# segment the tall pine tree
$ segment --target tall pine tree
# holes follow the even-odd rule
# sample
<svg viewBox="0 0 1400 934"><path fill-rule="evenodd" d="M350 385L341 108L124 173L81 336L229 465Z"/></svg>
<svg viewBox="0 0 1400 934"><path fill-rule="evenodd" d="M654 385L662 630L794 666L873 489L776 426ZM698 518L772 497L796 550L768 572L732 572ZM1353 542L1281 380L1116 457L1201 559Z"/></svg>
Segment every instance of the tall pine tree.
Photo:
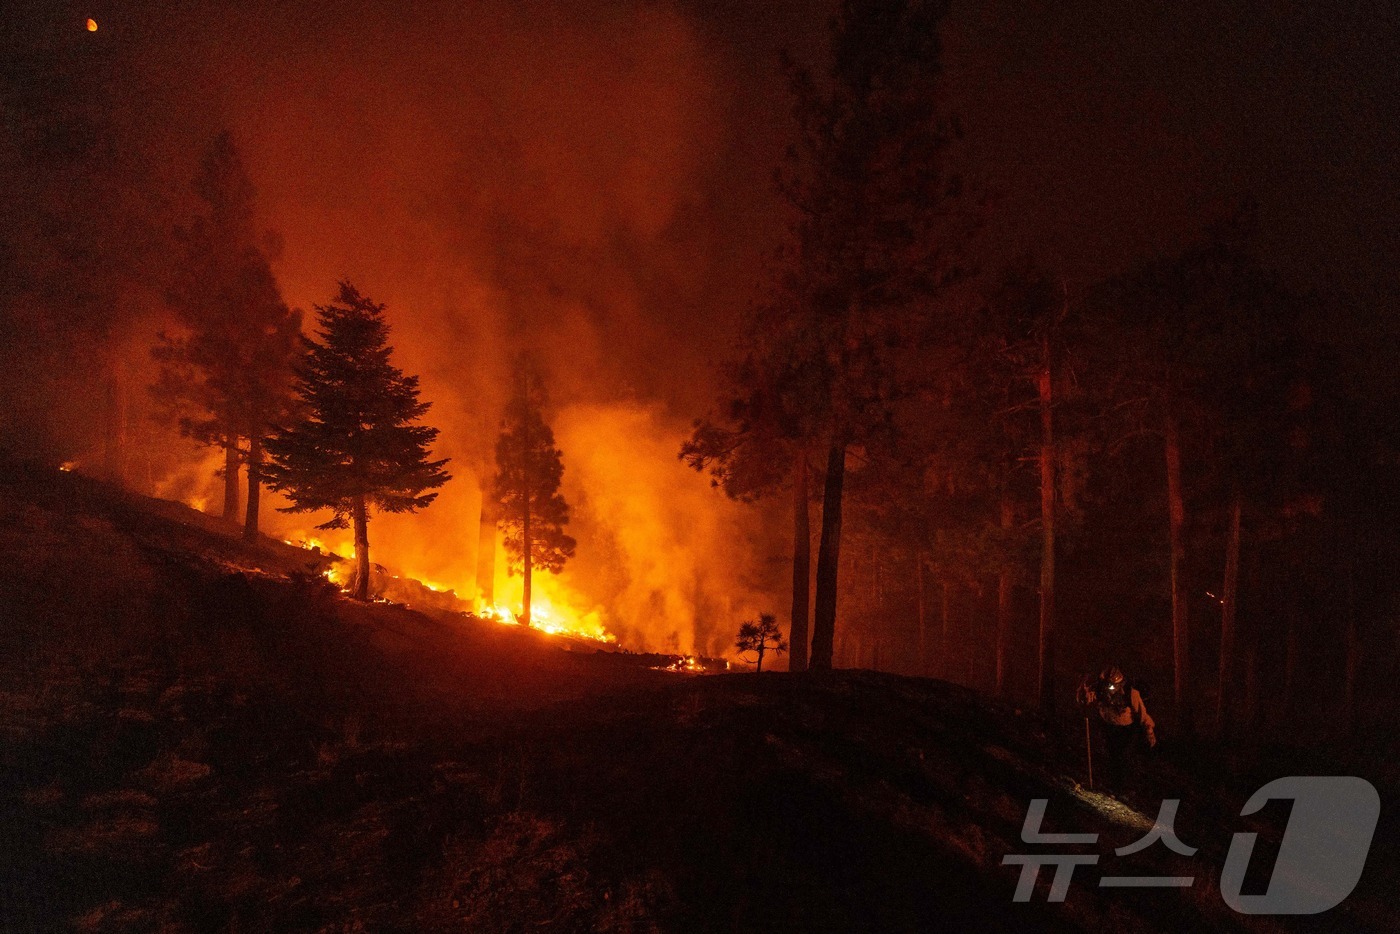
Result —
<svg viewBox="0 0 1400 934"><path fill-rule="evenodd" d="M239 467L246 460L248 489L244 536L252 539L258 532L263 442L274 426L289 419L294 401L294 364L300 349L301 314L286 307L254 228L255 191L228 133L215 137L204 157L193 187L206 210L188 228L177 232L184 254L167 295L182 333L161 336L153 354L162 366L153 393L186 437L224 449L225 519L237 516Z"/></svg>
<svg viewBox="0 0 1400 934"><path fill-rule="evenodd" d="M694 466L716 466L738 478L735 453L751 443L769 463L792 464L796 490L805 486L809 450L823 480L821 526L808 668L829 670L833 662L847 452L890 446L891 405L911 391L907 361L917 356L948 308L951 287L965 281L961 251L979 216L948 153L959 135L958 124L943 112L939 26L948 9L947 0L844 0L834 20L829 67L821 74L794 68L793 84L798 132L780 188L796 217L783 254L778 301L763 306L747 325L745 339L750 348L735 395L722 403L719 424L701 424L683 454ZM801 597L804 525L803 492L795 493L794 591ZM806 642L797 625L806 612L794 599L794 644ZM791 439L785 424L801 434Z"/></svg>
<svg viewBox="0 0 1400 934"><path fill-rule="evenodd" d="M788 483L793 497L793 534L790 671L803 671L807 668L809 637L811 437L817 426L809 400L822 391L816 371L799 352L790 351L781 359L777 348L782 346L786 335L772 332L787 316L780 303L769 303L755 307L744 329L752 347L734 369L713 414L696 422L692 435L683 445L679 456L693 469L710 472L713 485L738 502L751 502L772 494Z"/></svg>
<svg viewBox="0 0 1400 934"><path fill-rule="evenodd" d="M889 445L890 405L911 390L898 359L926 340L945 307L948 288L964 278L961 249L978 215L964 199L964 181L948 154L960 132L958 123L944 112L939 27L950 6L943 0L845 0L833 22L830 68L822 80L804 71L794 76L799 131L784 191L799 215L794 234L797 339L822 377L825 392L815 401L825 428L817 435L827 453L809 666L814 669L832 668L836 618L846 457L849 450Z"/></svg>
<svg viewBox="0 0 1400 934"><path fill-rule="evenodd" d="M505 410L504 426L496 447L497 472L495 493L511 572L523 576L522 623L530 625L533 569L538 568L557 574L575 551L576 541L564 531L569 519L569 506L559 491L563 470L561 452L556 448L553 433L542 417L543 397L539 379L528 360L523 357L516 362L516 388Z"/></svg>
<svg viewBox="0 0 1400 934"><path fill-rule="evenodd" d="M407 376L390 362L391 352L383 306L360 294L349 282L341 281L337 301L317 308L320 340L308 340L298 388L304 415L298 422L280 430L265 443L271 459L266 471L272 487L285 493L291 501L288 512L331 511L334 515L319 528L343 528L353 523L357 564L354 597L368 599L370 570L368 528L369 507L392 513L413 512L430 505L449 476L442 468L448 461L428 459L438 429L414 424L431 406L419 399L418 377Z"/></svg>

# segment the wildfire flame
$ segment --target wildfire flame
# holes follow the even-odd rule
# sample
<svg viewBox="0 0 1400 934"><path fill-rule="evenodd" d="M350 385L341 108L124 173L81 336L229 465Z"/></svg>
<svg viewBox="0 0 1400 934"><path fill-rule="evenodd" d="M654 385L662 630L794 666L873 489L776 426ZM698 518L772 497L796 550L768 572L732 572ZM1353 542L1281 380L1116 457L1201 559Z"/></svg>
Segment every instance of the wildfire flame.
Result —
<svg viewBox="0 0 1400 934"><path fill-rule="evenodd" d="M327 580L338 587L343 590L347 590L349 583L349 578L341 562L337 562L325 570L322 576Z"/></svg>
<svg viewBox="0 0 1400 934"><path fill-rule="evenodd" d="M616 637L603 626L596 612L580 616L561 614L550 605L531 602L531 628L547 634L583 638L610 644L616 642ZM497 604L481 606L476 613L477 617L509 625L521 625L520 616L508 608Z"/></svg>
<svg viewBox="0 0 1400 934"><path fill-rule="evenodd" d="M558 580L538 578L531 610L531 628L549 635L585 639L613 645L618 639L605 627L600 609L585 611L574 609L581 602ZM343 591L348 591L353 579L353 545L347 542L327 541L314 535L292 532L281 540L287 545L341 558L323 572L322 576ZM518 613L504 604L479 604L473 616L506 625L522 625ZM391 577L413 581L431 591L452 598L457 598L457 588L446 583L421 578L408 571ZM501 582L502 588L518 601L521 588L519 578Z"/></svg>
<svg viewBox="0 0 1400 934"><path fill-rule="evenodd" d="M601 608L583 609L588 603L557 576L542 574L533 577L530 627L548 634L582 638L605 643L614 643L618 640L606 627ZM519 624L518 612L513 608L523 606L523 581L518 577L506 577L497 581L496 591L498 602L482 611L490 618Z"/></svg>

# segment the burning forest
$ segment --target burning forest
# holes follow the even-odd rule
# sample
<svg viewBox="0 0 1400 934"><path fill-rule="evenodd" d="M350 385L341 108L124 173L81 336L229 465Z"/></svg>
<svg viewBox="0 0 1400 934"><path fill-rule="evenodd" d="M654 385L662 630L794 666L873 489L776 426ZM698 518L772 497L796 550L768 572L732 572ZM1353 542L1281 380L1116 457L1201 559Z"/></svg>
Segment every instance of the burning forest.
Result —
<svg viewBox="0 0 1400 934"><path fill-rule="evenodd" d="M1363 10L1195 2L1165 10L1074 1L1049 6L901 0L449 3L17 2L0 18L0 532L0 929L87 930L1162 930L1396 929L1387 893L1400 873L1393 724L1399 715L1400 381L1395 374L1400 32Z"/></svg>

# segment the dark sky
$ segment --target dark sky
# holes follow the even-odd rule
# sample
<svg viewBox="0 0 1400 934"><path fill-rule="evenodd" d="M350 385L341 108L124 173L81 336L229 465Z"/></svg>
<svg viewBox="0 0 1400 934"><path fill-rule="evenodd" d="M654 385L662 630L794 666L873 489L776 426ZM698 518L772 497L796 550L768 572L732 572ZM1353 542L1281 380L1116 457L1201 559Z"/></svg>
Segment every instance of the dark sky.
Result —
<svg viewBox="0 0 1400 934"><path fill-rule="evenodd" d="M1078 1L961 5L949 29L949 74L967 113L969 139L1006 193L1006 207L997 219L1010 238L1089 276L1113 269L1141 253L1169 246L1244 194L1259 199L1263 247L1277 266L1317 285L1332 284L1387 303L1396 294L1400 189L1394 158L1400 138L1400 33L1393 5L1260 2L1115 3Z"/></svg>

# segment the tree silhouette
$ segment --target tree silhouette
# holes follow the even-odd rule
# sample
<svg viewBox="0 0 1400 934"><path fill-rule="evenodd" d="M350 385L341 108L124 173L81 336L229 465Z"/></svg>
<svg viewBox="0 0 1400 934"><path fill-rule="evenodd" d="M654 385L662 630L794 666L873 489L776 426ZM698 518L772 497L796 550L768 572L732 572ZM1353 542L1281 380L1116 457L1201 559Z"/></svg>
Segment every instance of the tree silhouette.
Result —
<svg viewBox="0 0 1400 934"><path fill-rule="evenodd" d="M288 512L332 511L332 517L319 528L344 528L353 522L357 564L354 597L367 600L370 572L368 528L369 507L392 513L413 512L430 505L449 476L443 469L447 460L429 460L429 449L439 430L414 424L431 406L419 400L418 377L405 375L390 362L389 329L383 315L385 307L360 294L351 283L342 280L337 301L318 307L319 340L306 339L306 354L299 371L298 389L304 416L268 439L266 446L271 458L267 471L272 487L285 493L291 501Z"/></svg>
<svg viewBox="0 0 1400 934"><path fill-rule="evenodd" d="M959 252L979 212L967 209L963 179L948 157L959 132L956 122L941 114L939 25L949 5L938 0L845 0L833 22L829 71L820 76L794 69L795 114L799 130L780 187L796 218L785 252L779 299L754 318L746 338L754 350L742 371L761 380L744 388L764 399L763 373L773 375L780 397L796 402L802 452L812 450L825 465L809 667L832 668L847 452L888 443L891 404L909 389L907 360L939 321L951 285L964 279ZM773 453L774 460L786 466L795 460Z"/></svg>
<svg viewBox="0 0 1400 934"><path fill-rule="evenodd" d="M756 667L758 672L762 672L763 660L767 652L771 651L781 654L788 650L788 643L783 639L781 631L773 614L761 614L757 621L747 621L741 624L735 646L742 652L756 652L757 656Z"/></svg>
<svg viewBox="0 0 1400 934"><path fill-rule="evenodd" d="M752 346L748 355L734 368L715 414L696 422L691 436L682 447L680 457L695 470L711 472L712 484L736 501L751 502L777 492L787 482L793 496L793 534L790 671L803 671L807 669L809 636L811 544L810 534L811 438L817 427L813 422L810 401L820 389L811 366L804 366L800 356L781 359L781 322L785 312L771 304L755 308L746 330Z"/></svg>
<svg viewBox="0 0 1400 934"><path fill-rule="evenodd" d="M300 351L301 315L284 304L267 258L255 235L253 216L255 192L228 133L215 137L204 157L193 187L207 211L177 235L184 251L167 297L183 333L161 336L152 353L162 367L153 391L167 415L176 421L183 434L203 444L221 447L224 452L224 518L231 520L237 515L239 466L246 461L248 490L244 535L252 539L258 530L264 440L274 427L290 418L295 386L294 365Z"/></svg>
<svg viewBox="0 0 1400 934"><path fill-rule="evenodd" d="M1213 512L1224 533L1223 579L1217 584L1221 611L1221 643L1217 663L1217 726L1222 720L1234 660L1242 523L1251 506L1262 516L1280 508L1288 477L1307 454L1308 444L1293 442L1296 416L1289 412L1289 396L1306 389L1307 367L1301 354L1310 302L1288 290L1254 255L1254 208L1248 202L1179 254L1156 258L1103 286L1102 332L1112 337L1096 362L1113 377L1109 397L1128 422L1119 429L1160 438L1167 512L1168 582L1171 610L1173 699L1180 732L1195 728L1194 700L1200 691L1193 646L1200 643L1201 613L1192 611L1192 594L1199 589L1201 536L1194 528Z"/></svg>
<svg viewBox="0 0 1400 934"><path fill-rule="evenodd" d="M554 435L542 415L544 400L539 379L530 361L522 355L515 363L515 391L506 407L503 429L496 446L497 472L495 490L510 572L523 575L522 623L530 625L533 570L539 568L557 574L575 551L576 541L564 531L569 521L569 506L559 491L563 470L561 453L555 446Z"/></svg>

